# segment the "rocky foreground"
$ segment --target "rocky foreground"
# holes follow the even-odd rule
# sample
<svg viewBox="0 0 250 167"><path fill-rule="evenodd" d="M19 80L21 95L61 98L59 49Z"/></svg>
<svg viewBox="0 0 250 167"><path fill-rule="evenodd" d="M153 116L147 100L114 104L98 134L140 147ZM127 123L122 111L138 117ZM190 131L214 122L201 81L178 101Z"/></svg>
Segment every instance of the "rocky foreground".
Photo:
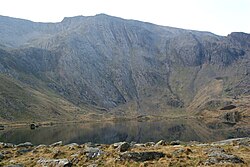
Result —
<svg viewBox="0 0 250 167"><path fill-rule="evenodd" d="M90 167L103 166L250 166L250 138L236 138L238 139L233 139L210 143L189 142L187 143L178 141L166 142L162 140L156 143L152 142L144 143L137 143L133 142L129 143L125 142L115 143L110 145L86 143L81 145L74 143L63 145L62 141L49 145L45 145L33 146L33 144L29 142L23 143L16 145L9 143L0 143L0 166L16 167L31 166L67 167L74 166L86 166Z"/></svg>

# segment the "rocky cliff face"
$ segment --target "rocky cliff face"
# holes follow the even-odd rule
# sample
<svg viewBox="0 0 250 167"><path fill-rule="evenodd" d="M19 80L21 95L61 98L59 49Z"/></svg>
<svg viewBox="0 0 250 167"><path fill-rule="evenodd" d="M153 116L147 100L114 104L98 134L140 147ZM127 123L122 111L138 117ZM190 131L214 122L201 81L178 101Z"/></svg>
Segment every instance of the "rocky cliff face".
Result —
<svg viewBox="0 0 250 167"><path fill-rule="evenodd" d="M104 111L112 111L118 114L143 114L147 113L162 114L166 113L170 110L190 109L194 110L206 108L207 102L215 100L222 100L226 97L245 96L249 95L250 39L250 35L243 33L233 33L225 37L206 32L193 31L161 26L130 20L125 20L101 14L91 17L79 16L65 19L59 23L38 23L5 17L0 17L0 68L1 76L10 78L27 89L45 94L50 100L56 97L76 108L84 109L88 107ZM199 98L204 90L206 94L203 98ZM53 103L55 110L60 103ZM6 100L6 96L1 95L2 100ZM40 104L40 97L35 104ZM35 103L27 100L26 104ZM7 106L6 111L11 109ZM214 85L218 86L213 89Z"/></svg>

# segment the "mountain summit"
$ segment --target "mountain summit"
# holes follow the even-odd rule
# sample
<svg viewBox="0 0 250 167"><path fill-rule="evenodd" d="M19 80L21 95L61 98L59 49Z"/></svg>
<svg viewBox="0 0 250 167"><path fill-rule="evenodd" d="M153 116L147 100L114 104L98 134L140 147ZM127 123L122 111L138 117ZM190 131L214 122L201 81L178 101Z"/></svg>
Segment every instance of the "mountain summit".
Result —
<svg viewBox="0 0 250 167"><path fill-rule="evenodd" d="M233 103L236 98L249 97L250 93L250 34L239 32L232 33L227 36L219 36L209 32L194 31L156 25L133 20L127 20L102 14L89 17L80 16L65 18L59 23L38 23L20 19L0 16L0 120L24 120L75 119L78 114L85 116L92 112L103 113L111 113L115 115L142 115L146 114L163 115L173 111L198 112L217 109Z"/></svg>

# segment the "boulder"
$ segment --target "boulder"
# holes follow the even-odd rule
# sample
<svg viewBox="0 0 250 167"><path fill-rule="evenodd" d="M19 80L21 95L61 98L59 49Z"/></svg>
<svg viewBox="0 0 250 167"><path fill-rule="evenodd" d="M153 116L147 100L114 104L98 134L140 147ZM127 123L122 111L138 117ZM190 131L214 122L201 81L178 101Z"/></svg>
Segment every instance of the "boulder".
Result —
<svg viewBox="0 0 250 167"><path fill-rule="evenodd" d="M11 143L3 143L3 148L11 148L15 147L15 145Z"/></svg>
<svg viewBox="0 0 250 167"><path fill-rule="evenodd" d="M30 142L24 142L26 143L21 143L16 146L17 147L32 147L34 145Z"/></svg>
<svg viewBox="0 0 250 167"><path fill-rule="evenodd" d="M131 160L139 162L154 160L157 160L165 156L165 154L161 152L126 152L120 155L120 157L121 160Z"/></svg>
<svg viewBox="0 0 250 167"><path fill-rule="evenodd" d="M85 147L84 154L89 158L94 158L99 156L104 153L103 152L103 151L98 148L88 147L86 149Z"/></svg>
<svg viewBox="0 0 250 167"><path fill-rule="evenodd" d="M225 152L225 150L221 148L215 147L216 148L211 148L207 150L206 151L207 155L208 153L208 158L205 163L205 165L213 165L219 163L244 163L244 161L242 159L235 155L230 154Z"/></svg>
<svg viewBox="0 0 250 167"><path fill-rule="evenodd" d="M63 167L71 167L72 165L72 164L69 160L65 159L41 159L37 161L37 162L38 165L47 166Z"/></svg>
<svg viewBox="0 0 250 167"><path fill-rule="evenodd" d="M155 142L149 142L145 143L146 148L147 147L156 145L155 144Z"/></svg>
<svg viewBox="0 0 250 167"><path fill-rule="evenodd" d="M124 152L129 150L130 146L130 144L126 142L123 142L118 148L120 152Z"/></svg>
<svg viewBox="0 0 250 167"><path fill-rule="evenodd" d="M10 165L6 167L26 167L22 164L16 164L14 165Z"/></svg>
<svg viewBox="0 0 250 167"><path fill-rule="evenodd" d="M62 141L60 141L55 143L54 143L48 146L52 147L61 146L62 146Z"/></svg>
<svg viewBox="0 0 250 167"><path fill-rule="evenodd" d="M171 140L170 145L180 145L182 143L178 140L176 141L172 141Z"/></svg>
<svg viewBox="0 0 250 167"><path fill-rule="evenodd" d="M158 141L155 145L155 146L166 145L166 141L165 140L162 140Z"/></svg>

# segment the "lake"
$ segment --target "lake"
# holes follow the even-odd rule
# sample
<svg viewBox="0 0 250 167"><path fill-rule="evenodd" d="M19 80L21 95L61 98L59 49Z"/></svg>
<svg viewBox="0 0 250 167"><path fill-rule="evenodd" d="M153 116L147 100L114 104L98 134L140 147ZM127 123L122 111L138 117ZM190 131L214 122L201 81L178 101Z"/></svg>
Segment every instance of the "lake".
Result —
<svg viewBox="0 0 250 167"><path fill-rule="evenodd" d="M232 137L244 137L249 134L243 133L239 133L235 130L224 128L216 129L207 127L201 122L195 119L168 119L170 120L154 121L156 122L147 121L143 122L133 121L111 122L87 123L79 123L57 124L50 126L42 126L33 130L28 126L17 128L6 128L0 131L0 142L7 142L16 144L28 141L36 145L41 144L50 144L59 141L63 141L64 144L73 143L83 144L88 142L104 144L109 144L122 141L142 143L151 141L156 142L162 139L169 141L177 140L186 141L195 141L206 142L226 139Z"/></svg>

